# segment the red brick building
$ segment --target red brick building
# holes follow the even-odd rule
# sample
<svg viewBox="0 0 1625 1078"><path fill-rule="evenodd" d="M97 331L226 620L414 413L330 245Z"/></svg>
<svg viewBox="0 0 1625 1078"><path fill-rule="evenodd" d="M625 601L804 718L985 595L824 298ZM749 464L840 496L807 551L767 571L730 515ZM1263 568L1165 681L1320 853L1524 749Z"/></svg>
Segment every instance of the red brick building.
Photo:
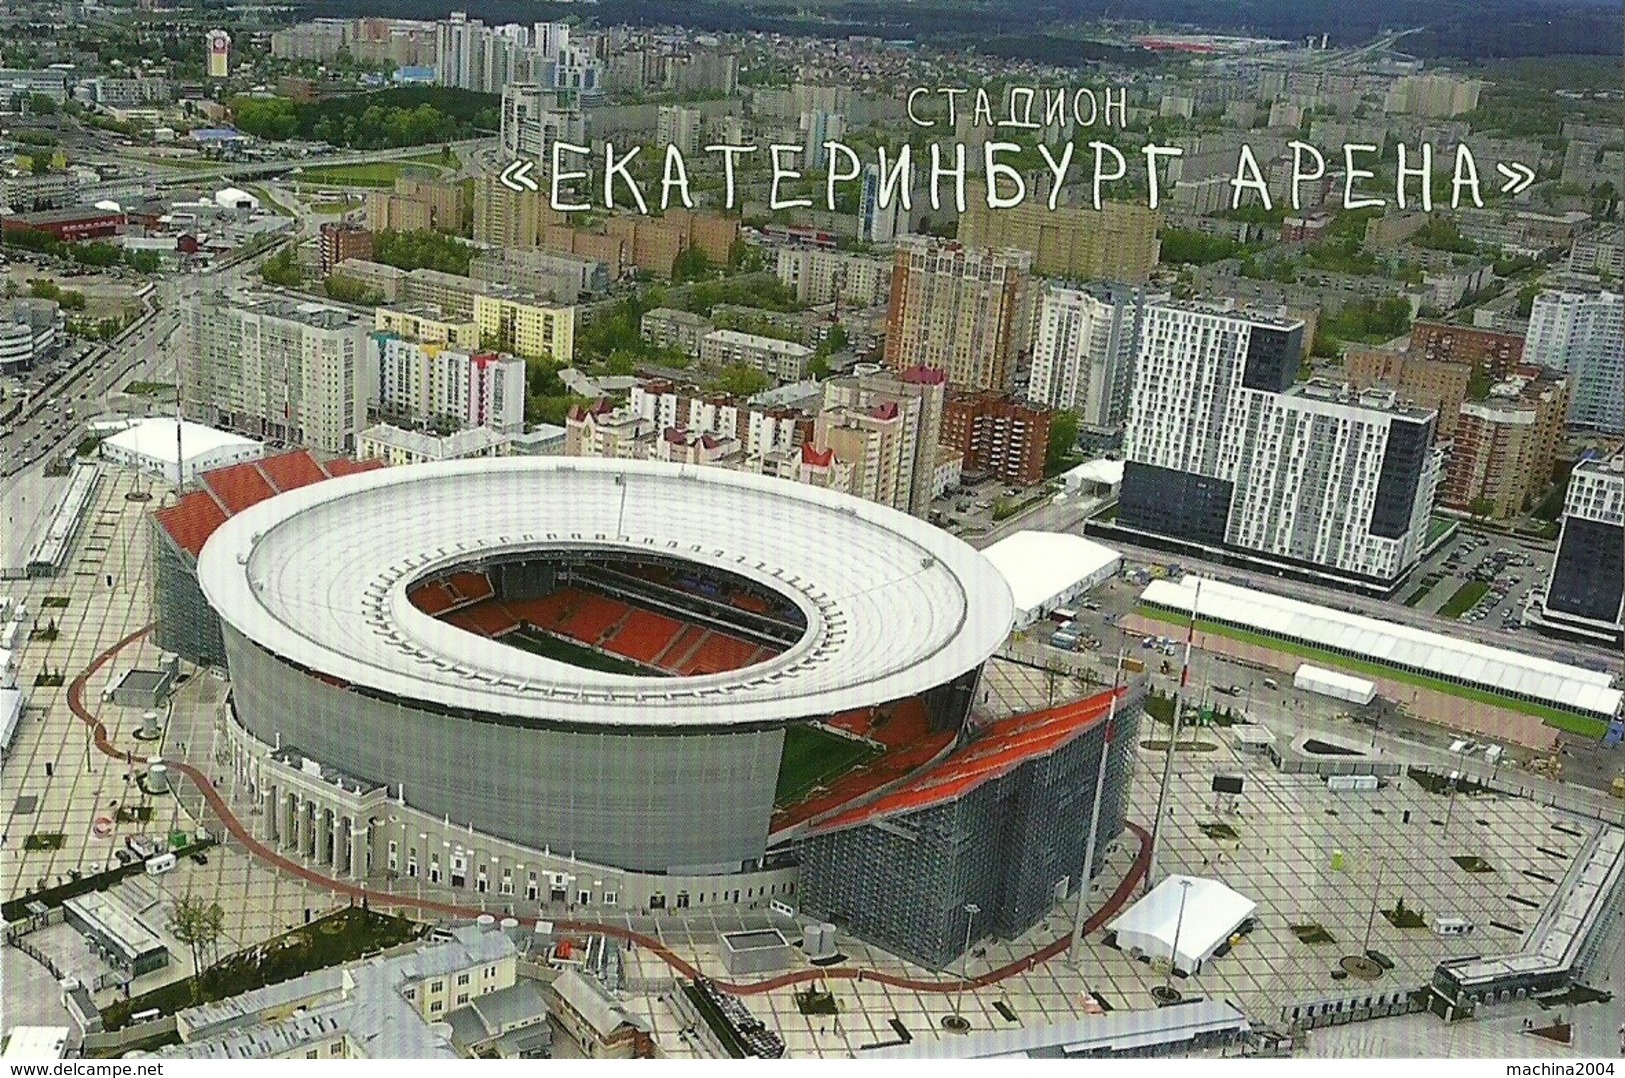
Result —
<svg viewBox="0 0 1625 1078"><path fill-rule="evenodd" d="M944 406L941 443L962 452L962 467L967 471L979 470L992 472L1011 485L1030 486L1043 481L1053 411L997 394L964 394L951 394Z"/></svg>
<svg viewBox="0 0 1625 1078"><path fill-rule="evenodd" d="M335 267L349 258L371 260L373 252L373 234L368 230L357 225L328 222L321 225L319 245L319 272L325 278Z"/></svg>
<svg viewBox="0 0 1625 1078"><path fill-rule="evenodd" d="M115 236L123 228L126 219L123 213L100 209L92 206L83 206L11 215L4 218L0 226L6 232L33 230L47 233L65 242L74 242Z"/></svg>
<svg viewBox="0 0 1625 1078"><path fill-rule="evenodd" d="M1472 367L1484 367L1490 378L1498 381L1514 376L1523 357L1524 339L1521 335L1450 323L1419 321L1413 325L1410 341L1410 351L1428 360L1462 363Z"/></svg>

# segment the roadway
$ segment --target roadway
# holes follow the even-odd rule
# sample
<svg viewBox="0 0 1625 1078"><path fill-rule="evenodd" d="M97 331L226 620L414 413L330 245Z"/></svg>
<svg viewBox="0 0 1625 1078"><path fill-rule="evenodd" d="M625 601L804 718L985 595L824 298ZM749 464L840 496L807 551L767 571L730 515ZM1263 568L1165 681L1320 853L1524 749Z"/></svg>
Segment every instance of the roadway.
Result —
<svg viewBox="0 0 1625 1078"><path fill-rule="evenodd" d="M211 271L180 275L165 281L172 305L146 314L119 339L96 348L30 388L18 417L0 429L0 504L4 504L5 534L0 550L4 567L20 565L55 507L63 484L45 473L51 461L73 451L90 421L106 413L109 398L131 381L176 382L176 359L183 345L180 333L179 301L206 288L235 288L259 261L272 252L267 252Z"/></svg>

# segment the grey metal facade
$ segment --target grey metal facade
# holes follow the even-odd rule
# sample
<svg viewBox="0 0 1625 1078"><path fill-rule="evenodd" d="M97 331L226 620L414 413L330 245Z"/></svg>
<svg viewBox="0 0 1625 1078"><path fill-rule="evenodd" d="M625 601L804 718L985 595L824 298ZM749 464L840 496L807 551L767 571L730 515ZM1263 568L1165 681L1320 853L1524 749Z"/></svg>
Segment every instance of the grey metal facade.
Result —
<svg viewBox="0 0 1625 1078"><path fill-rule="evenodd" d="M840 922L863 938L928 967L943 968L965 951L969 903L981 908L970 927L975 937L1014 938L1032 927L1066 894L1074 896L1080 883L1096 776L1106 744L1102 722L1047 756L1035 758L953 800L809 838L797 846L802 868L800 895L803 912ZM1138 687L1118 710L1116 735L1110 747L1094 865L1104 864L1104 847L1123 830L1144 691Z"/></svg>
<svg viewBox="0 0 1625 1078"><path fill-rule="evenodd" d="M223 667L227 661L219 617L200 591L195 558L179 547L161 525L151 520L151 548L154 552L154 583L153 604L155 619L153 642L162 649L178 655L194 664Z"/></svg>
<svg viewBox="0 0 1625 1078"><path fill-rule="evenodd" d="M782 728L659 732L608 726L592 731L520 725L500 717L435 713L404 701L363 694L310 676L253 644L228 626L224 634L238 720L260 740L297 750L347 773L385 783L410 806L510 841L629 870L649 872L738 872L764 854L784 734Z"/></svg>

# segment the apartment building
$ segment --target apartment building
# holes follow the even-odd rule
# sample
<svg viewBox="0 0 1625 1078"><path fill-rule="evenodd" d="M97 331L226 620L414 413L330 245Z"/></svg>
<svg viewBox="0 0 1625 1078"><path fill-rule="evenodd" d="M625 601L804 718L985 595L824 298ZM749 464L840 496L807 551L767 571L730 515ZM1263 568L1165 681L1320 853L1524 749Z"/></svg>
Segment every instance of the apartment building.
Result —
<svg viewBox="0 0 1625 1078"><path fill-rule="evenodd" d="M921 366L945 371L949 382L956 387L1002 392L1013 382L1033 257L1023 250L973 248L954 243L909 238L899 242L893 267L884 355L888 366L899 371Z"/></svg>
<svg viewBox="0 0 1625 1078"><path fill-rule="evenodd" d="M180 376L183 413L194 421L243 433L258 440L304 446L334 454L350 454L366 417L365 353L368 327L359 314L316 302L298 301L276 294L247 291L232 293L200 293L184 298L181 307L185 346Z"/></svg>
<svg viewBox="0 0 1625 1078"><path fill-rule="evenodd" d="M1610 434L1625 433L1625 296L1618 292L1546 291L1537 295L1532 306L1525 353L1530 362L1568 374L1571 388L1569 425Z"/></svg>
<svg viewBox="0 0 1625 1078"><path fill-rule="evenodd" d="M743 366L761 371L782 382L797 382L806 378L808 361L813 357L813 350L797 342L719 328L701 337L699 354L702 362L713 367Z"/></svg>
<svg viewBox="0 0 1625 1078"><path fill-rule="evenodd" d="M327 277L338 264L348 259L371 260L373 252L372 232L357 225L329 222L321 225L318 248L318 267L321 277Z"/></svg>
<svg viewBox="0 0 1625 1078"><path fill-rule="evenodd" d="M481 346L479 325L471 319L450 319L439 308L426 304L406 305L376 308L374 318L374 331L393 335L426 344L448 346L455 349L476 350Z"/></svg>
<svg viewBox="0 0 1625 1078"><path fill-rule="evenodd" d="M515 355L476 351L470 352L404 338L391 333L376 331L368 336L366 355L368 405L384 417L429 423L448 422L462 428L487 426L503 434L523 431L527 368L523 360Z"/></svg>
<svg viewBox="0 0 1625 1078"><path fill-rule="evenodd" d="M1531 610L1533 622L1547 632L1618 647L1625 638L1625 452L1609 458L1596 457L1580 461L1572 471L1566 494L1558 551L1540 603Z"/></svg>
<svg viewBox="0 0 1625 1078"><path fill-rule="evenodd" d="M1306 578L1388 594L1420 558L1441 468L1441 453L1433 447L1435 412L1400 405L1392 390L1353 391L1346 385L1317 380L1295 386L1303 347L1303 321L1268 317L1218 305L1168 303L1149 308L1125 432L1125 469L1117 518L1107 529L1176 549L1198 549L1221 558Z"/></svg>
<svg viewBox="0 0 1625 1078"><path fill-rule="evenodd" d="M1551 480L1568 405L1568 388L1564 379L1517 378L1493 386L1485 400L1469 400L1461 405L1439 495L1441 505L1460 512L1502 520L1515 518L1531 508Z"/></svg>
<svg viewBox="0 0 1625 1078"><path fill-rule="evenodd" d="M1525 339L1520 334L1453 323L1421 320L1413 324L1410 339L1410 351L1426 360L1465 364L1470 367L1479 367L1493 380L1503 380L1514 376L1524 359Z"/></svg>
<svg viewBox="0 0 1625 1078"><path fill-rule="evenodd" d="M705 316L679 309L662 307L650 310L640 318L640 336L657 347L677 349L687 355L696 357L700 355L702 342L716 327Z"/></svg>
<svg viewBox="0 0 1625 1078"><path fill-rule="evenodd" d="M474 179L472 213L472 235L476 242L502 248L530 248L538 246L544 227L563 223L564 216L550 207L546 191L513 190L502 183L499 177L487 174Z"/></svg>
<svg viewBox="0 0 1625 1078"><path fill-rule="evenodd" d="M990 472L1008 484L1024 487L1034 485L1043 481L1053 411L994 393L957 393L949 396L943 410L942 444L961 452L962 470Z"/></svg>
<svg viewBox="0 0 1625 1078"><path fill-rule="evenodd" d="M508 445L508 437L488 427L475 427L442 435L406 429L382 422L369 428L358 435L356 456L358 460L381 459L391 466L505 455Z"/></svg>
<svg viewBox="0 0 1625 1078"><path fill-rule="evenodd" d="M1040 304L1038 329L1034 337L1031 370L1025 397L1036 404L1076 413L1086 426L1107 429L1121 424L1126 412L1146 306L1169 299L1167 292L1151 293L1130 286L1099 284L1076 286L1055 282L1046 287Z"/></svg>
<svg viewBox="0 0 1625 1078"><path fill-rule="evenodd" d="M1395 391L1400 400L1437 413L1436 439L1443 441L1453 436L1473 375L1472 363L1429 358L1413 349L1402 351L1354 346L1344 353L1344 375L1353 389L1362 390L1384 387Z"/></svg>
<svg viewBox="0 0 1625 1078"><path fill-rule="evenodd" d="M776 275L779 281L792 291L799 302L815 306L834 302L838 298L845 303L861 307L874 307L885 300L891 283L892 267L884 260L850 253L807 247L780 247L776 253Z"/></svg>
<svg viewBox="0 0 1625 1078"><path fill-rule="evenodd" d="M1477 80L1436 74L1406 75L1395 81L1384 98L1384 111L1430 118L1447 118L1474 111L1478 106L1483 84Z"/></svg>
<svg viewBox="0 0 1625 1078"><path fill-rule="evenodd" d="M545 358L566 363L573 357L576 316L576 307L558 306L542 302L533 296L494 294L476 294L473 299L472 318L479 326L482 340L491 347L527 358Z"/></svg>
<svg viewBox="0 0 1625 1078"><path fill-rule="evenodd" d="M389 190L372 190L366 194L365 211L368 228L374 232L392 231L397 232L431 230L434 226L433 206L430 202Z"/></svg>
<svg viewBox="0 0 1625 1078"><path fill-rule="evenodd" d="M896 411L900 419L901 441L895 462L900 474L880 484L895 492L896 500L886 502L899 510L924 516L936 494L934 473L938 465L939 447L943 439L944 410L947 398L947 378L943 371L919 367L895 372L863 364L851 375L827 379L823 384L821 410L826 413L836 409L872 415L877 411ZM819 441L817 448L829 448L831 443Z"/></svg>
<svg viewBox="0 0 1625 1078"><path fill-rule="evenodd" d="M1142 203L1107 202L1098 210L1088 206L1059 206L1051 212L1045 200L1029 198L1013 208L989 209L984 188L971 182L967 187L965 212L960 216L958 238L967 247L1012 248L1032 253L1031 271L1040 275L1080 280L1104 280L1134 283L1147 281L1159 260L1158 213Z"/></svg>
<svg viewBox="0 0 1625 1078"><path fill-rule="evenodd" d="M577 96L537 82L510 82L501 86L500 140L505 156L510 159L526 159L536 162L538 172L545 174L551 170L552 145L559 141L585 146L585 122Z"/></svg>
<svg viewBox="0 0 1625 1078"><path fill-rule="evenodd" d="M489 285L497 285L546 297L558 303L572 304L589 295L601 295L609 290L610 280L607 264L599 261L570 254L534 249L502 249L476 255L470 262L469 275L472 280Z"/></svg>

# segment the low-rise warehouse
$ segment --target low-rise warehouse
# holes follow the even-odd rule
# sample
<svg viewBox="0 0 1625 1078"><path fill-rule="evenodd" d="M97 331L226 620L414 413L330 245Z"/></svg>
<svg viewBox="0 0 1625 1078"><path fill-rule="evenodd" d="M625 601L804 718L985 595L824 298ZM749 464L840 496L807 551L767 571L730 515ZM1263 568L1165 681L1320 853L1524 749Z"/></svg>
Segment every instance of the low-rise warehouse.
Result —
<svg viewBox="0 0 1625 1078"><path fill-rule="evenodd" d="M1619 714L1624 697L1611 674L1497 648L1409 626L1324 607L1254 589L1202 579L1199 616L1202 620L1338 655L1545 706L1605 722ZM1189 619L1195 605L1196 576L1186 576L1181 581L1154 580L1140 596L1143 604Z"/></svg>
<svg viewBox="0 0 1625 1078"><path fill-rule="evenodd" d="M1301 664L1294 675L1294 687L1300 690L1312 692L1359 705L1370 704L1377 694L1375 684L1371 681L1309 664Z"/></svg>

